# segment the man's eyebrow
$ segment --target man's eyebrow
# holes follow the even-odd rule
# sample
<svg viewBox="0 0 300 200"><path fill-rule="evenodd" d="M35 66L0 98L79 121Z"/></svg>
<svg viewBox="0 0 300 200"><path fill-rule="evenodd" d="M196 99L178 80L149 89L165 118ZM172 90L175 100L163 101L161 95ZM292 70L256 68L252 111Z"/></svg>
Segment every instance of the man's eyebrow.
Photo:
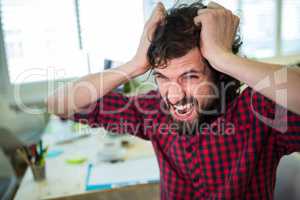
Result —
<svg viewBox="0 0 300 200"><path fill-rule="evenodd" d="M192 69L185 72L180 75L179 77L186 76L184 75L195 73L200 74L198 73L203 74L205 73L205 66L204 69L200 70L198 70ZM152 74L153 76L157 76L157 75L168 78L166 76L161 73L157 71L153 71Z"/></svg>
<svg viewBox="0 0 300 200"><path fill-rule="evenodd" d="M159 72L155 71L153 71L153 76L159 75L163 77L167 77L166 76Z"/></svg>
<svg viewBox="0 0 300 200"><path fill-rule="evenodd" d="M190 70L189 70L181 74L180 77L184 76L188 74L196 73L200 73L204 74L204 70L198 70L192 69Z"/></svg>

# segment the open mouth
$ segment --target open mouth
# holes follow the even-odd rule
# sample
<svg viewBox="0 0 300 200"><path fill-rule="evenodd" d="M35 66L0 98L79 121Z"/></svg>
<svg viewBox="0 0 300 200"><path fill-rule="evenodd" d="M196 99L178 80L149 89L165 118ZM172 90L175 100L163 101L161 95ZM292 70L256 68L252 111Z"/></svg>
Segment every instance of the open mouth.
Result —
<svg viewBox="0 0 300 200"><path fill-rule="evenodd" d="M184 121L188 121L192 119L194 115L195 111L195 108L193 103L186 103L188 104L180 105L176 105L172 106L172 111L173 109L174 116L177 120Z"/></svg>

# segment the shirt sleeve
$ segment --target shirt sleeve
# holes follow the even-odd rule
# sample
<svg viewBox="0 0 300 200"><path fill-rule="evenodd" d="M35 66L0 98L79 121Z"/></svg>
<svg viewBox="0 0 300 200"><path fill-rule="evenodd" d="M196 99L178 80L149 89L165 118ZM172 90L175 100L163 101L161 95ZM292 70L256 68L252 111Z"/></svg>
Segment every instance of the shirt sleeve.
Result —
<svg viewBox="0 0 300 200"><path fill-rule="evenodd" d="M286 155L295 152L300 151L300 115L296 114L297 113L292 112L259 93L251 89L250 88L251 95L251 99L250 104L255 117L269 127L269 128L274 135L276 139L277 149L280 155Z"/></svg>
<svg viewBox="0 0 300 200"><path fill-rule="evenodd" d="M151 91L145 94L129 97L117 92L111 92L99 99L94 103L89 105L83 109L79 112L73 115L72 120L85 124L87 124L91 127L102 127L109 131L120 134L126 133L134 135L144 139L150 140L144 129L144 119L147 118L147 114L148 110L152 108L151 106L155 104L158 97L157 95L157 91Z"/></svg>
<svg viewBox="0 0 300 200"><path fill-rule="evenodd" d="M281 151L283 155L289 154L295 152L300 152L300 117L299 115L288 110L280 106L276 105L278 111L275 110L275 118L274 122L275 124L273 129L272 129L275 134L277 134L277 145L279 149L280 153Z"/></svg>

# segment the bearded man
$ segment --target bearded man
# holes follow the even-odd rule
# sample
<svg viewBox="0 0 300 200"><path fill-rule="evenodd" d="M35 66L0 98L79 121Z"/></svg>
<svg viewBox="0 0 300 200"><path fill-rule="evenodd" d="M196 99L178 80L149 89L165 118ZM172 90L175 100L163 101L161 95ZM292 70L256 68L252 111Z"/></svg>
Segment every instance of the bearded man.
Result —
<svg viewBox="0 0 300 200"><path fill-rule="evenodd" d="M237 55L241 42L237 34L239 18L223 7L215 3L211 3L206 6L199 2L189 5L181 5L166 11L161 3L157 5L151 17L147 22L136 53L131 60L115 69L87 76L67 86L48 98L48 108L51 113L85 123L93 127L102 127L118 133L129 133L152 142L157 158L160 170L160 185L161 199L234 199L238 200L273 199L276 169L281 157L300 150L300 86L300 70L296 68L258 62ZM144 94L129 97L112 90L130 79L141 75L150 70L152 71L158 89ZM241 82L249 86L241 92Z"/></svg>

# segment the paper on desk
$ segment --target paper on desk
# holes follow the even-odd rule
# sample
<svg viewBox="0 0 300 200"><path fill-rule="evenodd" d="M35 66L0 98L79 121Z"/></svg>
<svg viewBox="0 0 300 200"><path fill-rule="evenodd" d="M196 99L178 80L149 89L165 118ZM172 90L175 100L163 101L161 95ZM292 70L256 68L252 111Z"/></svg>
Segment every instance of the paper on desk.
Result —
<svg viewBox="0 0 300 200"><path fill-rule="evenodd" d="M115 164L108 163L96 165L90 165L88 170L88 174L86 182L86 190L93 190L108 189L116 187L146 183L153 182L159 182L159 168L155 157L149 157L151 158L146 158L134 160L130 160L118 163L113 163Z"/></svg>

